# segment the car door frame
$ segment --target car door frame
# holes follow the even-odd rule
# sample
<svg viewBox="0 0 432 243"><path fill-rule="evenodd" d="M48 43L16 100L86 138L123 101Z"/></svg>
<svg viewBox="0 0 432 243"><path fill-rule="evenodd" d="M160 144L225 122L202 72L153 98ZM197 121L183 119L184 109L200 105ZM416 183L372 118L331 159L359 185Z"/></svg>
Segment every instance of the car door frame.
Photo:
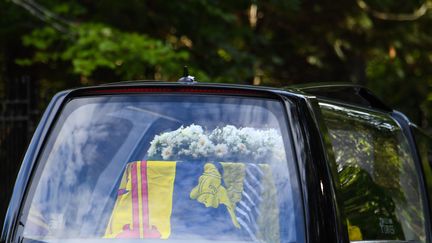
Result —
<svg viewBox="0 0 432 243"><path fill-rule="evenodd" d="M303 187L303 196L305 212L305 222L306 226L307 242L336 242L338 243L349 242L346 222L343 218L340 202L337 201L337 193L338 179L336 163L332 149L329 136L323 119L321 113L317 97L304 94L301 95L290 93L283 94L287 103L289 117L292 119L291 126L297 162L299 169L300 180Z"/></svg>

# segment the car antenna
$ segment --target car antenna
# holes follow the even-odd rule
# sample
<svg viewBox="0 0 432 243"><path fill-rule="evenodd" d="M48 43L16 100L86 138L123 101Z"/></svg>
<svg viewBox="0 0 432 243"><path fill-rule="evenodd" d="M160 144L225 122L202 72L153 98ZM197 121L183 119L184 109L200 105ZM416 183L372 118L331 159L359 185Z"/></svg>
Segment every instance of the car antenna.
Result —
<svg viewBox="0 0 432 243"><path fill-rule="evenodd" d="M191 84L196 83L195 78L195 77L189 75L189 71L187 66L184 66L183 72L183 76L176 82Z"/></svg>

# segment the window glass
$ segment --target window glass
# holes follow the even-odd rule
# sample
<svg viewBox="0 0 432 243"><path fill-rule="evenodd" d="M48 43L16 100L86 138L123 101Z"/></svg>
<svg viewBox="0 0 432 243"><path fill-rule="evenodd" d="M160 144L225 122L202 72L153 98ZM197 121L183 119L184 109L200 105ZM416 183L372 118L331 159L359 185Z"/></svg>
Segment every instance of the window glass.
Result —
<svg viewBox="0 0 432 243"><path fill-rule="evenodd" d="M41 157L37 176L27 203L27 213L23 235L26 239L47 241L54 240L108 240L127 241L131 238L151 241L230 242L303 242L302 215L294 163L287 137L287 122L282 104L277 100L228 96L178 95L119 95L94 98L78 98L69 102L64 109L50 137Z"/></svg>
<svg viewBox="0 0 432 243"><path fill-rule="evenodd" d="M431 137L427 135L422 131L419 129L414 127L413 129L418 148L420 156L422 162L422 166L425 179L427 186L428 193L429 199L429 204L431 211L432 209L432 141Z"/></svg>
<svg viewBox="0 0 432 243"><path fill-rule="evenodd" d="M338 194L343 204L343 212L346 217L350 241L367 240L399 240L419 242L425 242L425 227L421 192L418 177L413 159L407 141L398 125L387 115L370 111L364 111L328 104L321 104L324 117L329 133L337 165L338 174L340 182Z"/></svg>

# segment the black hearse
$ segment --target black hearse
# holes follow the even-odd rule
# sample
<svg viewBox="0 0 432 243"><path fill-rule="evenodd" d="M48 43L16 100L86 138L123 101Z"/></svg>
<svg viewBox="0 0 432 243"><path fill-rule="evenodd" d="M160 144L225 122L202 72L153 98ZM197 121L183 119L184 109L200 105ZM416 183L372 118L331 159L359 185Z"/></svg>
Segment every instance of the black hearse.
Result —
<svg viewBox="0 0 432 243"><path fill-rule="evenodd" d="M218 84L201 84L185 78L176 83L130 82L62 91L54 97L45 112L28 149L16 182L3 228L1 241L10 242L270 242L431 242L432 176L431 139L402 114L389 108L363 87L352 85L315 85L284 89Z"/></svg>

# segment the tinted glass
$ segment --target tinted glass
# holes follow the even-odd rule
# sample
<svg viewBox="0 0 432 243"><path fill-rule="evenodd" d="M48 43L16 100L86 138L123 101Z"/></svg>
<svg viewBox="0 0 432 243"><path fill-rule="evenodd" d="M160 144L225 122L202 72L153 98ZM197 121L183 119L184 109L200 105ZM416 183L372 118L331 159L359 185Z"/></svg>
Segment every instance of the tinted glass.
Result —
<svg viewBox="0 0 432 243"><path fill-rule="evenodd" d="M221 96L179 95L131 95L73 99L67 104L50 136L39 163L39 180L35 182L27 204L28 212L23 233L25 238L47 241L60 239L72 241L77 240L116 239L120 241L132 238L151 242L160 240L175 242L186 240L193 242L292 242L303 242L301 208L293 161L287 138L287 122L282 104L277 100Z"/></svg>
<svg viewBox="0 0 432 243"><path fill-rule="evenodd" d="M432 209L432 141L431 137L422 132L420 129L414 127L413 129L418 148L420 157L421 159L423 170L424 175L427 186L428 193L429 199L429 204L431 211Z"/></svg>
<svg viewBox="0 0 432 243"><path fill-rule="evenodd" d="M400 240L425 242L425 228L421 190L419 184L418 176L411 152L406 139L398 125L388 115L368 111L356 110L328 104L320 104L325 118L338 168L338 172L340 183L339 194L343 203L343 210L347 220L349 236L351 241L362 240Z"/></svg>

